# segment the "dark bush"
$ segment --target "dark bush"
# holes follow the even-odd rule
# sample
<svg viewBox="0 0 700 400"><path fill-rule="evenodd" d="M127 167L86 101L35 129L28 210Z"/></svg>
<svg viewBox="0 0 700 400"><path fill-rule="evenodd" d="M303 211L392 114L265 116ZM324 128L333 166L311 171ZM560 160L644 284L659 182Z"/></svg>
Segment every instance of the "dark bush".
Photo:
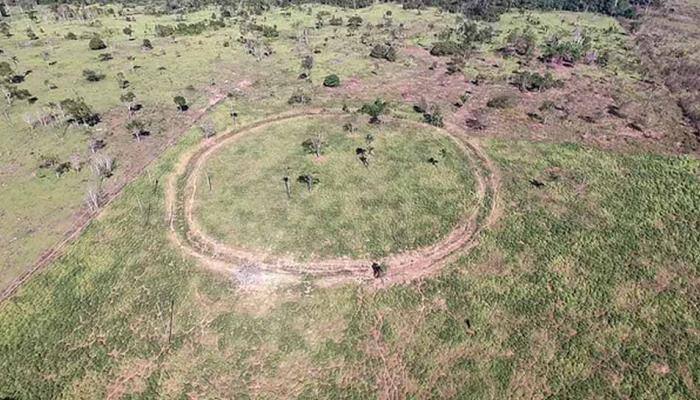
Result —
<svg viewBox="0 0 700 400"><path fill-rule="evenodd" d="M89 44L89 48L92 50L101 50L106 48L107 47L103 40L99 37L95 36L90 40Z"/></svg>
<svg viewBox="0 0 700 400"><path fill-rule="evenodd" d="M73 32L69 32L65 35L65 39L70 40L76 40L78 39L77 34L76 36Z"/></svg>
<svg viewBox="0 0 700 400"><path fill-rule="evenodd" d="M152 50L153 48L153 46L150 40L148 39L143 39L142 45L142 49L147 50Z"/></svg>
<svg viewBox="0 0 700 400"><path fill-rule="evenodd" d="M340 79L336 74L332 74L327 76L326 76L323 82L323 85L327 87L338 87L340 84Z"/></svg>
<svg viewBox="0 0 700 400"><path fill-rule="evenodd" d="M430 54L434 56L449 56L461 54L463 53L463 49L459 43L452 41L441 41L433 44L433 46L430 51Z"/></svg>
<svg viewBox="0 0 700 400"><path fill-rule="evenodd" d="M177 106L180 111L186 111L189 107L186 100L183 96L176 96L172 99Z"/></svg>
<svg viewBox="0 0 700 400"><path fill-rule="evenodd" d="M83 98L77 98L75 99L65 99L60 102L60 106L65 114L69 117L68 122L84 124L92 126L100 122L99 114L95 113L85 102Z"/></svg>
<svg viewBox="0 0 700 400"><path fill-rule="evenodd" d="M513 107L517 104L517 99L515 96L507 94L501 94L492 98L487 102L487 106L491 108L505 109Z"/></svg>
<svg viewBox="0 0 700 400"><path fill-rule="evenodd" d="M512 82L516 86L522 91L533 91L542 92L549 89L563 86L563 82L554 78L552 74L548 72L543 75L536 72L523 71L525 72L516 72Z"/></svg>
<svg viewBox="0 0 700 400"><path fill-rule="evenodd" d="M101 73L92 70L86 69L84 70L83 71L83 75L86 80L90 82L96 82L101 80L104 79L105 75Z"/></svg>
<svg viewBox="0 0 700 400"><path fill-rule="evenodd" d="M377 44L372 49L370 53L370 57L380 59L384 59L388 61L392 62L396 60L396 52L395 48L389 45Z"/></svg>

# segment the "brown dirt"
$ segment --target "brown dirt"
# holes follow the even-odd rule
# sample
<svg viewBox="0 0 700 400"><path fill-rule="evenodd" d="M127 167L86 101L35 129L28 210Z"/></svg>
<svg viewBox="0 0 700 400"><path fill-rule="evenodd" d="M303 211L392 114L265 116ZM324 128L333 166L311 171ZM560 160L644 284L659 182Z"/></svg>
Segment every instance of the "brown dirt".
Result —
<svg viewBox="0 0 700 400"><path fill-rule="evenodd" d="M268 125L291 119L313 116L345 115L339 112L322 109L309 109L279 115L217 136L214 140L206 141L183 155L166 184L166 208L170 222L169 236L173 243L185 253L196 258L209 269L234 275L243 269L258 277L251 282L251 286L280 281L280 276L288 279L305 275L314 275L322 285L334 285L346 282L366 282L377 288L421 278L433 274L456 255L472 248L476 244L479 232L494 223L500 215L499 208L498 190L500 177L496 168L476 143L467 137L463 130L451 124L444 129L460 148L480 165L476 173L478 207L461 221L456 228L441 241L431 246L386 257L380 260L361 260L345 258L305 262L300 262L290 258L278 257L226 245L205 234L192 214L199 173L206 159L215 151L243 135L263 129ZM390 266L387 274L381 279L374 279L370 267L373 261L378 261ZM178 232L175 222L176 216L183 219L186 229L184 233ZM184 175L186 183L182 191L177 188L177 180ZM480 215L481 208L485 208L486 215Z"/></svg>

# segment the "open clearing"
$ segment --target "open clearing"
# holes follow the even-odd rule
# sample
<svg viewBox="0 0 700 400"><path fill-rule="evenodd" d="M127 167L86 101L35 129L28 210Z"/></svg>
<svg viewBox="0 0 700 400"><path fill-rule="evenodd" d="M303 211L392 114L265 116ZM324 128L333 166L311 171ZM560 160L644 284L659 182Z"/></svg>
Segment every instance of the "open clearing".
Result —
<svg viewBox="0 0 700 400"><path fill-rule="evenodd" d="M700 195L698 59L700 4L695 0L626 3L552 1L508 2L533 9L505 9L497 2L402 4L286 5L248 1L184 6L175 3L30 5L11 1L0 11L0 87L5 96L0 123L0 289L0 399L252 398L347 399L693 399L700 398Z"/></svg>

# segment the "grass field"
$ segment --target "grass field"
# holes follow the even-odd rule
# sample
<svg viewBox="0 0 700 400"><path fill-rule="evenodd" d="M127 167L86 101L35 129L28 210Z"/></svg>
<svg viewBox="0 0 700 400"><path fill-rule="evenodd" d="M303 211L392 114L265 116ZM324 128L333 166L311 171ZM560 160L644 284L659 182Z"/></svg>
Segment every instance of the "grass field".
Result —
<svg viewBox="0 0 700 400"><path fill-rule="evenodd" d="M580 398L601 397L694 398L697 375L697 280L690 279L699 264L697 249L698 167L697 159L650 156L624 156L572 146L491 140L485 145L503 173L504 217L472 254L450 265L439 277L374 293L355 286L331 289L315 288L312 279L294 287L266 292L233 291L229 280L203 271L172 249L164 235L166 222L157 217L144 224L138 201L151 203L156 211L162 203L161 192L153 188L153 180L166 174L178 150L172 151L150 171L151 179L139 179L54 267L25 286L0 312L1 395L22 398L48 397L87 398L121 394L145 398L156 396L251 397L439 397L530 397ZM173 334L168 343L169 305L173 304ZM538 178L548 183L543 188L532 187L527 178ZM178 149L197 141L195 132Z"/></svg>
<svg viewBox="0 0 700 400"><path fill-rule="evenodd" d="M376 126L364 123L353 133L343 131L343 125L355 118L310 118L274 125L261 132L248 134L215 153L207 160L200 175L194 212L207 232L226 243L277 254L289 254L304 258L343 256L360 257L382 257L390 254L431 244L449 232L472 206L474 184L469 160L450 138L429 126L404 123L395 120ZM301 145L317 135L322 138L321 154L317 158L312 149ZM374 148L365 168L356 153L356 148ZM309 191L305 182L298 182L298 176L310 174L319 181ZM289 181L291 198L287 199L283 178L287 174ZM368 145L365 135L371 135L374 139ZM436 166L428 162L431 157L437 161Z"/></svg>
<svg viewBox="0 0 700 400"><path fill-rule="evenodd" d="M105 188L134 179L65 252L0 305L0 399L176 398L583 399L599 398L700 399L700 280L700 163L696 154L684 154L687 127L674 100L661 85L643 81L630 36L616 19L588 13L513 11L491 24L497 36L467 54L462 71L446 73L451 57L434 57L426 50L461 19L435 9L405 10L396 5L380 4L353 11L318 5L270 10L255 18L255 23L278 27L277 38L242 31L239 17L227 19L227 27L193 36L156 37L154 25L208 20L214 11L156 16L134 11L135 22L107 15L84 21L54 21L47 9L40 8L39 23L19 14L10 19L13 36L0 38L1 58L18 71L33 70L18 87L28 89L39 101L11 103L0 125L0 288L66 232L83 203L86 189L100 182L90 170L89 141L103 137L109 144L100 154L116 158L115 176L100 181ZM450 139L426 124L415 125L425 117L412 110L418 102L440 107L445 118L485 152L500 186L486 203L498 201L494 222L478 233L475 246L453 258L434 276L387 287L357 283L329 286L309 273L255 286L231 270L213 271L172 243L173 210L165 206L165 186L183 157L203 144L202 123L211 122L217 134L304 107L356 109L379 96L390 103L383 125L360 124L356 134L342 131L343 121L317 118L276 125L237 139L214 154L199 177L197 220L213 235L234 245L304 257L311 246L313 255L377 256L435 242L471 209L475 190L471 164ZM568 67L504 56L499 51L510 30L534 26L539 55L549 34L556 31L569 40L580 30L590 35L593 49L611 52L607 66L581 63ZM104 119L93 128L62 124L32 129L22 120L65 98L82 96ZM144 110L139 116L151 122L151 135L136 141L124 127L128 120L115 77L123 71ZM510 81L515 70L551 71L565 86L541 92L519 92ZM79 156L85 168L60 175L37 166L47 156L63 161ZM364 21L359 31L327 23L315 29L319 10L345 19L358 14ZM269 44L274 53L258 60L237 41L241 35ZM373 45L390 40L399 50L395 63L368 57ZM369 167L364 168L354 152L370 131L375 137ZM318 131L327 141L318 160L301 143ZM310 193L295 177L307 169L320 179ZM87 51L88 38L97 32L109 46L103 51ZM315 56L309 79L299 79L302 56ZM500 93L514 97L510 109L486 105ZM81 75L85 67L106 73L105 80L87 83ZM191 111L179 113L172 100L177 93L187 97ZM293 197L287 202L281 179L289 165ZM310 105L290 105L288 99L300 90L311 98ZM340 87L323 87L323 78L332 72L340 76ZM223 100L194 122L194 115L220 96ZM154 50L141 50L142 38L152 39ZM98 53L112 53L113 60L97 61ZM133 40L121 31L128 24L134 29ZM29 41L27 26L40 37ZM69 30L82 39L64 39Z"/></svg>

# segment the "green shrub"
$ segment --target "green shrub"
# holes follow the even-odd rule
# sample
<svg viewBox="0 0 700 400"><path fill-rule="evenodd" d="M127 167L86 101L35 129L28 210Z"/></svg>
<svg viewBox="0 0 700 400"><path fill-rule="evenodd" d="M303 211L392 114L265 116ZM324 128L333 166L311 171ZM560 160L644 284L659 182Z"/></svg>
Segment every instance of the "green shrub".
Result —
<svg viewBox="0 0 700 400"><path fill-rule="evenodd" d="M370 119L370 123L376 123L380 122L379 116L386 111L388 104L380 99L378 98L372 103L365 103L359 110L359 112L367 114L371 117Z"/></svg>
<svg viewBox="0 0 700 400"><path fill-rule="evenodd" d="M452 41L441 41L433 44L433 46L430 51L430 54L434 56L449 56L461 54L463 53L463 49L459 43Z"/></svg>
<svg viewBox="0 0 700 400"><path fill-rule="evenodd" d="M327 87L338 87L340 84L340 79L336 74L332 74L327 76L326 76L324 80L323 85Z"/></svg>
<svg viewBox="0 0 700 400"><path fill-rule="evenodd" d="M487 106L491 108L505 109L513 107L517 104L517 99L515 96L507 94L501 94L492 98L487 102Z"/></svg>
<svg viewBox="0 0 700 400"><path fill-rule="evenodd" d="M384 59L388 61L392 62L396 60L396 52L395 48L389 45L377 44L372 49L370 53L370 57L380 59Z"/></svg>
<svg viewBox="0 0 700 400"><path fill-rule="evenodd" d="M83 75L86 80L90 82L96 82L101 80L104 79L105 75L101 73L92 70L86 69L84 70L83 71Z"/></svg>
<svg viewBox="0 0 700 400"><path fill-rule="evenodd" d="M101 50L106 48L107 47L103 40L100 37L96 36L90 40L89 44L89 48L92 50Z"/></svg>
<svg viewBox="0 0 700 400"><path fill-rule="evenodd" d="M548 72L543 75L536 72L523 71L525 72L516 72L512 82L516 86L522 91L533 91L542 92L548 89L563 86L563 82L554 78L552 74Z"/></svg>
<svg viewBox="0 0 700 400"><path fill-rule="evenodd" d="M69 32L65 35L65 39L68 40L76 40L78 39L77 34L76 36L73 32Z"/></svg>
<svg viewBox="0 0 700 400"><path fill-rule="evenodd" d="M522 30L517 29L510 31L506 39L506 45L500 50L506 55L514 54L528 58L533 57L534 56L537 45L536 37L534 33L530 28Z"/></svg>
<svg viewBox="0 0 700 400"><path fill-rule="evenodd" d="M189 107L186 100L183 96L178 95L173 98L174 103L175 103L180 111L186 111Z"/></svg>
<svg viewBox="0 0 700 400"><path fill-rule="evenodd" d="M100 120L99 114L93 112L90 106L86 104L83 98L69 99L65 99L60 102L60 106L63 111L69 118L68 122L71 122L89 125L96 125Z"/></svg>

